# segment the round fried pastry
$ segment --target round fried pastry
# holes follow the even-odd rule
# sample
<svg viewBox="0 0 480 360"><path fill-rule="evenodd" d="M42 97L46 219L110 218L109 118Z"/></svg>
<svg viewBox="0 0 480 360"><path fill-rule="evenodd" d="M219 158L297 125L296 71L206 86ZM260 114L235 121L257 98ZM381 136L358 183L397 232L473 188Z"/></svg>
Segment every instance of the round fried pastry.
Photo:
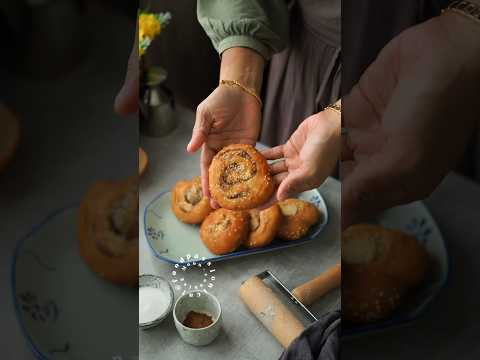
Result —
<svg viewBox="0 0 480 360"><path fill-rule="evenodd" d="M114 283L134 286L138 285L138 268L139 264L138 255L138 182L136 176L119 182L107 181L98 182L91 187L81 203L79 213L78 229L80 254L89 267L96 273L103 278Z"/></svg>
<svg viewBox="0 0 480 360"><path fill-rule="evenodd" d="M203 195L200 177L194 177L191 181L183 180L178 181L172 190L172 202L171 204L172 210L178 219L183 222L189 224L200 224L208 215L212 210L209 199Z"/></svg>
<svg viewBox="0 0 480 360"><path fill-rule="evenodd" d="M275 204L268 208L263 210L253 209L249 210L250 218L250 231L248 236L244 243L247 248L256 248L269 245L275 237L278 231L282 217L279 206Z"/></svg>
<svg viewBox="0 0 480 360"><path fill-rule="evenodd" d="M279 239L288 240L296 240L301 238L307 234L310 228L321 220L321 214L317 207L310 203L299 199L287 199L278 203L283 216L283 220L280 225L278 232Z"/></svg>
<svg viewBox="0 0 480 360"><path fill-rule="evenodd" d="M253 146L242 144L234 144L224 148L214 156L209 169L209 180L210 192L214 200L223 208L234 210L246 210L255 208L263 204L269 200L273 194L274 190L274 183L270 173L270 169L266 160Z"/></svg>
<svg viewBox="0 0 480 360"><path fill-rule="evenodd" d="M220 208L209 215L202 224L200 230L200 235L203 242L206 246L213 254L220 255L226 254L234 251L244 242L249 230L249 216L247 212L243 211L236 211Z"/></svg>

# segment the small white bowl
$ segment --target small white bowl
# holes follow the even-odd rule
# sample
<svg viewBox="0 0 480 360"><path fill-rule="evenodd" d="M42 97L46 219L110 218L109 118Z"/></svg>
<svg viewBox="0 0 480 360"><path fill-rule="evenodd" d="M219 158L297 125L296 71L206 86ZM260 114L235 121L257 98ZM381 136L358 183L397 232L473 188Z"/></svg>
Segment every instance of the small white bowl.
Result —
<svg viewBox="0 0 480 360"><path fill-rule="evenodd" d="M174 306L173 313L175 324L178 332L182 339L187 343L196 346L202 346L207 345L214 341L219 334L221 327L221 321L222 313L221 306L217 298L208 292L203 292L196 291L192 292L189 292L181 296L176 302ZM213 323L208 327L197 329L186 327L183 323L187 315L191 311L193 311L206 314L212 317Z"/></svg>
<svg viewBox="0 0 480 360"><path fill-rule="evenodd" d="M147 274L139 275L139 288L144 287L151 287L160 289L164 291L169 298L169 304L165 312L155 319L149 322L145 323L139 323L139 328L143 330L149 329L154 327L161 323L169 314L172 310L173 303L174 299L174 295L173 290L169 282L160 276Z"/></svg>

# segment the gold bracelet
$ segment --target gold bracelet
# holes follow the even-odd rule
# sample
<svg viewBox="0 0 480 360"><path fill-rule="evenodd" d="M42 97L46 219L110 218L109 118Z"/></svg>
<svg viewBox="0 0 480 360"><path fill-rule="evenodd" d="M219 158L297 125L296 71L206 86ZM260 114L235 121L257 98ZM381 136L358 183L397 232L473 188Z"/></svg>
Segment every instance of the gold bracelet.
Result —
<svg viewBox="0 0 480 360"><path fill-rule="evenodd" d="M329 105L323 110L330 109L336 112L340 115L341 115L341 111L342 109L341 104L341 100Z"/></svg>
<svg viewBox="0 0 480 360"><path fill-rule="evenodd" d="M449 11L462 15L468 18L477 22L480 22L480 5L464 0L456 0L451 2L448 7L442 10L442 13Z"/></svg>
<svg viewBox="0 0 480 360"><path fill-rule="evenodd" d="M259 103L262 108L263 105L262 101L259 95L252 89L245 86L239 82L235 80L220 80L219 85L236 86L243 90L245 92L253 96Z"/></svg>

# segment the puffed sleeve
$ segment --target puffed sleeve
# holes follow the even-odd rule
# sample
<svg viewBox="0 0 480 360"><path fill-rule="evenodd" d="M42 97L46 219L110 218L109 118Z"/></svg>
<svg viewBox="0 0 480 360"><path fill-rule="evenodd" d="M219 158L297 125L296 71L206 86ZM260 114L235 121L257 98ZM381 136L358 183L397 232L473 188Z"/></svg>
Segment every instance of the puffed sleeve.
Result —
<svg viewBox="0 0 480 360"><path fill-rule="evenodd" d="M197 12L198 20L215 47L219 54L232 47L245 47L250 48L258 52L268 61L274 53L280 52L285 47L288 40L288 8L285 0L197 0Z"/></svg>

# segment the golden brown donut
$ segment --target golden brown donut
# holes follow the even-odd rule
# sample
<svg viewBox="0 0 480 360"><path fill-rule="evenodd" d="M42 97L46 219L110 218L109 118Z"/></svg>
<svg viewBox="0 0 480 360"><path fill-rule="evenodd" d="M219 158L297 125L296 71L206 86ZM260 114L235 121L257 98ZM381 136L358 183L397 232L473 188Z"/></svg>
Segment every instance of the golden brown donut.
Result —
<svg viewBox="0 0 480 360"><path fill-rule="evenodd" d="M268 208L260 211L256 209L249 210L250 218L250 232L244 244L247 248L254 248L266 246L272 242L278 231L282 217L279 206L275 204Z"/></svg>
<svg viewBox="0 0 480 360"><path fill-rule="evenodd" d="M183 222L189 224L200 224L208 215L212 210L210 203L208 198L203 196L200 177L194 177L191 181L183 180L177 182L172 190L172 202L171 204L172 210L178 219Z"/></svg>
<svg viewBox="0 0 480 360"><path fill-rule="evenodd" d="M398 230L387 229L377 225L363 224L350 226L342 235L342 266L343 270L342 295L342 313L348 321L364 323L387 318L400 305L408 293L425 279L429 266L428 256L424 248L420 246L415 238Z"/></svg>
<svg viewBox="0 0 480 360"><path fill-rule="evenodd" d="M123 181L116 182L108 181L97 182L90 188L80 205L78 227L80 254L92 270L105 279L115 283L136 286L138 282L138 268L139 264L138 255L138 182L136 176Z"/></svg>
<svg viewBox="0 0 480 360"><path fill-rule="evenodd" d="M278 203L283 216L283 220L280 225L278 232L279 238L286 240L296 240L301 238L307 234L310 227L317 223L321 220L321 214L317 207L310 203L299 199L287 199Z"/></svg>
<svg viewBox="0 0 480 360"><path fill-rule="evenodd" d="M212 161L209 170L209 183L211 195L221 207L233 210L246 210L255 208L265 203L272 195L274 191L274 184L267 161L252 145L233 144L226 147L216 154Z"/></svg>
<svg viewBox="0 0 480 360"><path fill-rule="evenodd" d="M391 315L401 304L404 298L404 288L398 284L395 280L390 279L384 275L379 273L370 274L365 272L359 272L346 267L342 264L342 317L346 320L355 323L367 323L377 321L385 318Z"/></svg>
<svg viewBox="0 0 480 360"><path fill-rule="evenodd" d="M351 266L357 268L362 268L368 271L375 272L380 272L395 279L403 286L407 288L419 285L424 279L428 271L429 265L429 257L425 250L414 237L398 230L388 229L377 225L367 224L357 224L346 229L342 235L342 259Z"/></svg>
<svg viewBox="0 0 480 360"><path fill-rule="evenodd" d="M0 173L6 167L13 157L18 146L20 141L20 124L17 118L4 104L0 104Z"/></svg>
<svg viewBox="0 0 480 360"><path fill-rule="evenodd" d="M220 208L209 215L202 224L200 230L200 235L203 242L206 246L213 254L220 255L226 254L234 251L244 242L249 230L249 216L247 212L243 211L236 211Z"/></svg>

